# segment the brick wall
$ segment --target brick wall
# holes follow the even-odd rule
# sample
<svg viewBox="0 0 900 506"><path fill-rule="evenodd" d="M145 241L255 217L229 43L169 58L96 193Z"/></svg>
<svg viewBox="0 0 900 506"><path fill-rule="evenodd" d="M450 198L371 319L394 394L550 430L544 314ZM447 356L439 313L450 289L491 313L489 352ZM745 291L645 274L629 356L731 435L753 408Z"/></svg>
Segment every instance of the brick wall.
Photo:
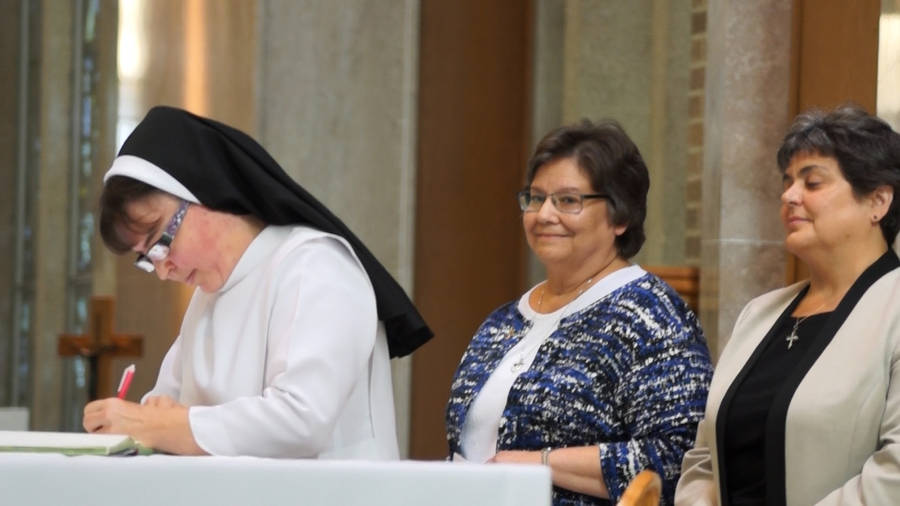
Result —
<svg viewBox="0 0 900 506"><path fill-rule="evenodd" d="M691 43L689 100L687 165L685 198L686 206L685 247L685 260L688 265L699 265L701 254L701 225L700 214L701 210L704 122L706 51L706 42L707 0L692 0Z"/></svg>

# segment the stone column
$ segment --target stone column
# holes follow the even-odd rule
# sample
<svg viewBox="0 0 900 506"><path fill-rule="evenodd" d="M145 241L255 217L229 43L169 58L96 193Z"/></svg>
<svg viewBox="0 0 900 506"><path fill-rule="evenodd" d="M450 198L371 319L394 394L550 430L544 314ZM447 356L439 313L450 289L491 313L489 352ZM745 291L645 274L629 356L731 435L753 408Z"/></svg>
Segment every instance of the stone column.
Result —
<svg viewBox="0 0 900 506"><path fill-rule="evenodd" d="M419 6L418 0L393 1L365 0L346 2L275 0L261 3L258 66L258 139L293 177L343 219L410 294L412 286L414 205L415 187L415 142ZM401 455L406 456L409 430L409 360L394 360L394 390Z"/></svg>
<svg viewBox="0 0 900 506"><path fill-rule="evenodd" d="M786 255L783 246L783 231L779 218L780 177L775 160L776 151L789 124L790 66L792 22L792 3L779 0L744 2L725 0L709 0L707 24L708 54L706 85L702 218L701 289L701 318L713 356L717 357L730 336L733 324L740 310L751 298L785 284Z"/></svg>
<svg viewBox="0 0 900 506"><path fill-rule="evenodd" d="M648 213L644 224L647 240L635 261L644 264L680 265L685 263L685 181L687 160L691 3L687 0L636 0L628 2L609 0L539 0L534 3L535 17L535 45L533 91L533 135L535 142L550 129L586 118L593 120L609 118L619 121L640 150L650 171L651 184L648 199ZM530 266L530 282L543 279L543 269L533 260Z"/></svg>
<svg viewBox="0 0 900 506"><path fill-rule="evenodd" d="M13 307L16 247L16 220L23 217L17 209L16 187L19 158L20 137L24 127L19 124L20 108L27 107L27 100L21 100L24 95L20 88L23 67L20 62L22 39L28 31L22 29L22 2L11 0L1 0L0 9L5 14L0 20L0 71L5 77L0 83L0 188L4 188L3 197L0 201L0 251L6 252L0 259L0 286L5 287L0 293L0 360L0 405L16 405L20 399L13 399L12 390L13 376L12 355L14 348L11 344L15 322Z"/></svg>
<svg viewBox="0 0 900 506"><path fill-rule="evenodd" d="M39 55L41 91L38 100L38 117L33 117L41 144L35 167L38 173L33 195L36 200L33 232L34 274L33 324L30 344L31 360L30 402L32 410L32 430L57 430L61 419L60 399L61 385L60 371L62 364L56 346L58 335L65 330L66 284L67 279L65 238L68 216L68 187L71 162L71 126L69 121L57 121L56 118L69 118L72 108L70 75L72 71L72 5L68 2L57 5L42 1L40 20L41 46Z"/></svg>

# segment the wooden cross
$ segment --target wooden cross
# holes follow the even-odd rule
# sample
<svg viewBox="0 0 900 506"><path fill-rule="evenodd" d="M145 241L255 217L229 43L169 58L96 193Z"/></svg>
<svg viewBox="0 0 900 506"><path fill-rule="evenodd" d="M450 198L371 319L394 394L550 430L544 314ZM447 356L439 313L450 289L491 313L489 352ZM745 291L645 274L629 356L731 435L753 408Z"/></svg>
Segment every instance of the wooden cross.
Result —
<svg viewBox="0 0 900 506"><path fill-rule="evenodd" d="M115 304L113 298L108 296L93 296L90 302L88 320L88 333L83 335L63 334L58 339L58 354L64 357L75 356L87 357L90 365L89 395L91 400L114 396L118 380L111 374L112 358L125 356L140 357L142 353L143 338L139 335L117 334L113 333Z"/></svg>

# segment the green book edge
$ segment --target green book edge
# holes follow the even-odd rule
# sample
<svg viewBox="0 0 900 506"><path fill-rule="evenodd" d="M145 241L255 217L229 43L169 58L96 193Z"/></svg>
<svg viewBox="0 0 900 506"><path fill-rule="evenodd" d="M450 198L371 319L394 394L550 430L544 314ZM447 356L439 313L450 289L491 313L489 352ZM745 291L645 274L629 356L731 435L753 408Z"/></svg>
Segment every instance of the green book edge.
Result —
<svg viewBox="0 0 900 506"><path fill-rule="evenodd" d="M107 447L102 446L77 448L61 447L0 446L0 452L35 453L57 453L69 456L88 455L111 456L149 455L154 453L153 449L140 444L129 437L124 439L119 443L115 445Z"/></svg>

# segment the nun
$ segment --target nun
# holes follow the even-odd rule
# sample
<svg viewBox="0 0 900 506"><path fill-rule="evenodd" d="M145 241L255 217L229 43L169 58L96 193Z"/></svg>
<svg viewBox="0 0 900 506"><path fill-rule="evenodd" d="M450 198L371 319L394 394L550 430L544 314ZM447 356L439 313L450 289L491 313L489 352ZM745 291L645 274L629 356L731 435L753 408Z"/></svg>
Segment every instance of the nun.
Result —
<svg viewBox="0 0 900 506"><path fill-rule="evenodd" d="M128 434L148 447L174 454L303 458L394 459L398 457L389 358L408 355L433 335L401 287L360 241L338 218L295 182L257 142L234 128L172 107L154 107L130 134L105 177L100 203L100 232L106 247L119 254L136 253L135 267L159 277L195 287L178 335L162 362L156 385L138 404L114 398L91 401L84 409L83 426L88 432Z"/></svg>

